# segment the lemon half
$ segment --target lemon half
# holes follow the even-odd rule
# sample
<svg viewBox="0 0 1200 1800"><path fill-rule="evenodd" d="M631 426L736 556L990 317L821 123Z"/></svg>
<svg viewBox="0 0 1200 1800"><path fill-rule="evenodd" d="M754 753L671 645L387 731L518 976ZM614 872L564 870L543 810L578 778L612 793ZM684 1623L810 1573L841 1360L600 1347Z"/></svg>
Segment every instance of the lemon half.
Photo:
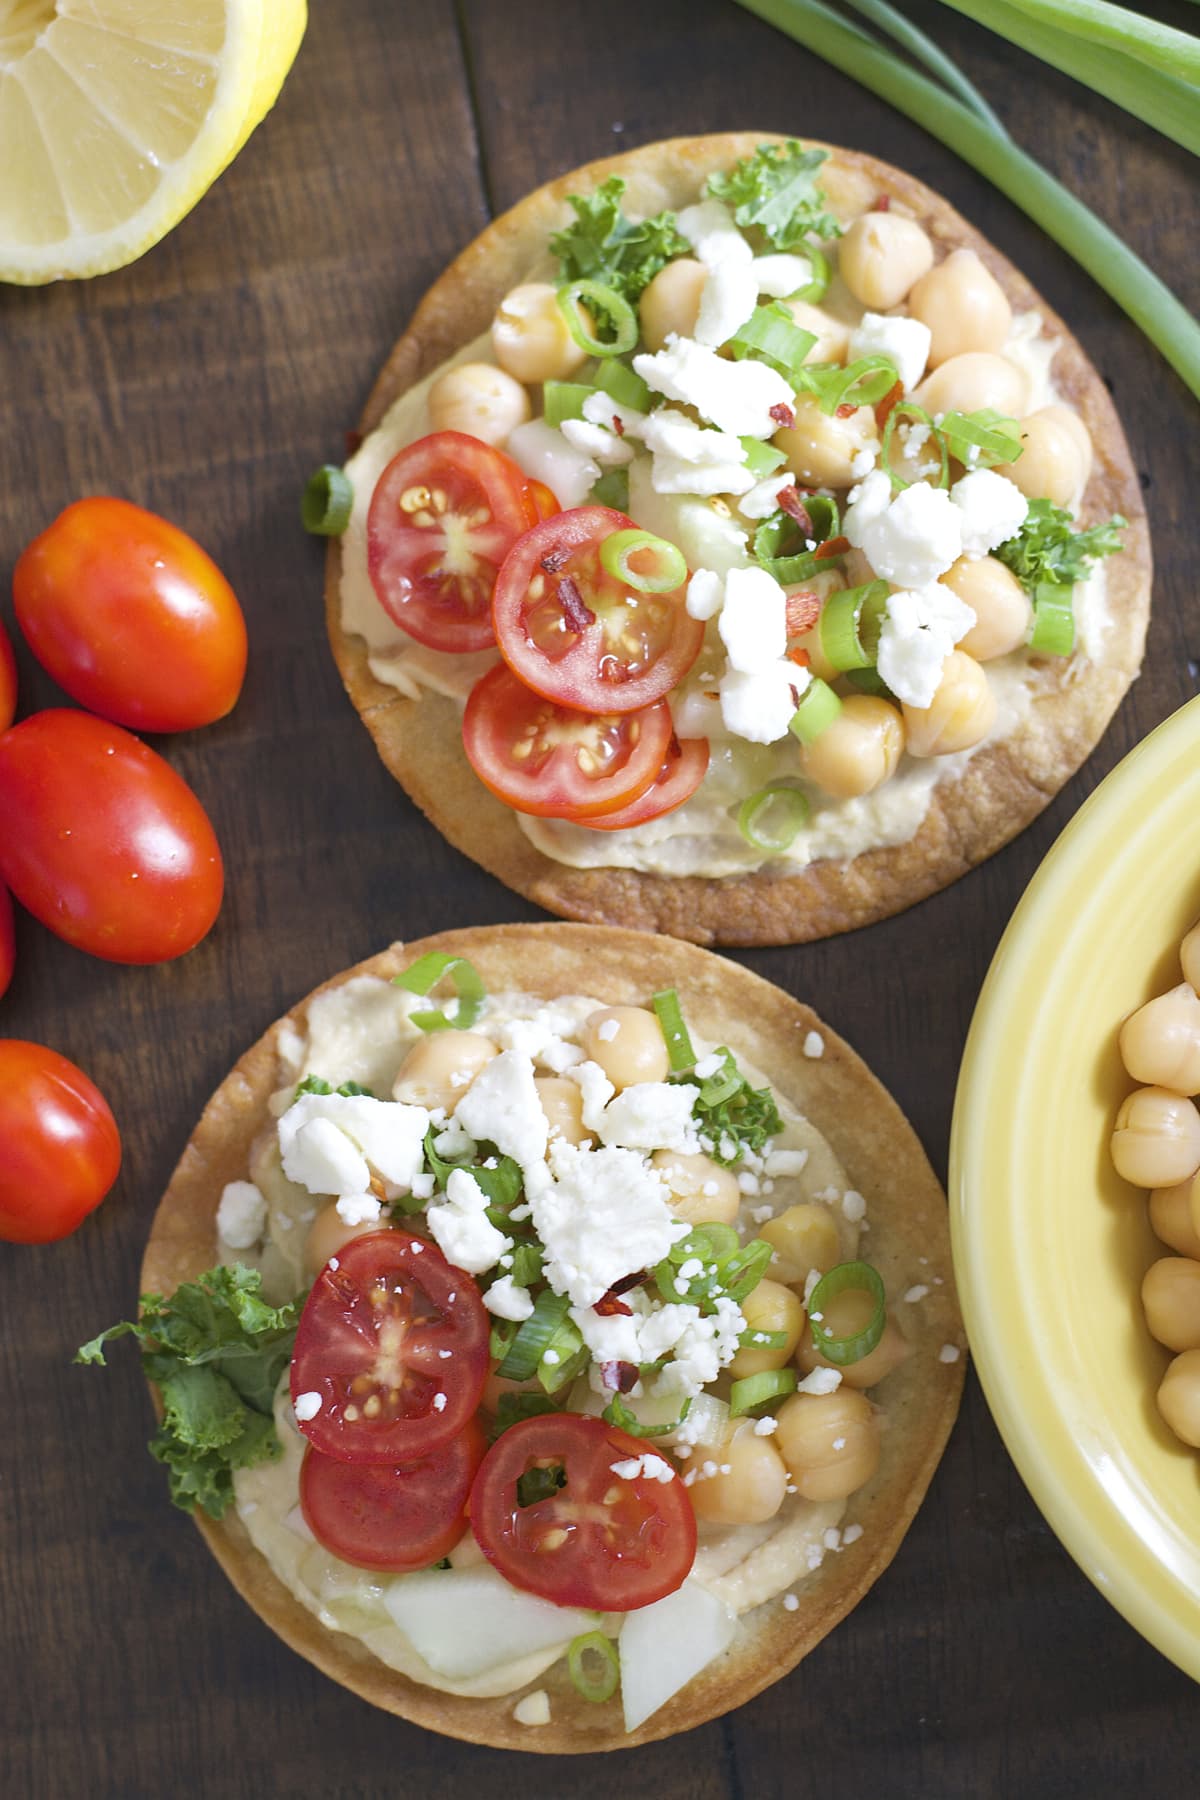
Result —
<svg viewBox="0 0 1200 1800"><path fill-rule="evenodd" d="M272 106L296 55L306 24L306 0L0 0L0 280L25 284L98 274L126 265L155 244L195 205Z"/></svg>

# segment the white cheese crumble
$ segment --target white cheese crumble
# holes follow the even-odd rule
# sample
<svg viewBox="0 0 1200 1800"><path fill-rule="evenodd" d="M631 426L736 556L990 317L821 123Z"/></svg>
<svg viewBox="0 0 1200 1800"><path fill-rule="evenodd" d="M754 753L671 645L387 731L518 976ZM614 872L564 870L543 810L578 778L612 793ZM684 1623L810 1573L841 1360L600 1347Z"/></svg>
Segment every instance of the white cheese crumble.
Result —
<svg viewBox="0 0 1200 1800"><path fill-rule="evenodd" d="M623 466L631 461L635 453L633 445L606 427L581 419L565 419L559 428L563 436L572 447L592 459L603 468Z"/></svg>
<svg viewBox="0 0 1200 1800"><path fill-rule="evenodd" d="M794 294L801 288L810 284L813 276L812 263L807 257L785 252L778 252L755 257L752 265L759 293L779 300Z"/></svg>
<svg viewBox="0 0 1200 1800"><path fill-rule="evenodd" d="M428 1207L426 1217L432 1235L449 1262L470 1274L480 1274L496 1266L501 1255L512 1249L512 1240L495 1227L486 1216L487 1197L467 1170L457 1169L449 1177L444 1201Z"/></svg>
<svg viewBox="0 0 1200 1800"><path fill-rule="evenodd" d="M891 481L885 471L876 469L866 477L846 511L842 529L852 545L862 550L876 575L902 587L922 588L950 568L962 552L962 513L947 493L925 481L913 483L891 499Z"/></svg>
<svg viewBox="0 0 1200 1800"><path fill-rule="evenodd" d="M798 1596L793 1592L788 1592L783 1595L782 1600L782 1604L785 1610L792 1612L798 1610L800 1602Z"/></svg>
<svg viewBox="0 0 1200 1800"><path fill-rule="evenodd" d="M755 1421L753 1429L756 1436L764 1437L772 1435L777 1431L778 1421L774 1416L764 1415Z"/></svg>
<svg viewBox="0 0 1200 1800"><path fill-rule="evenodd" d="M866 1202L864 1196L856 1190L848 1189L842 1197L842 1211L845 1218L852 1223L859 1223L864 1219L866 1211Z"/></svg>
<svg viewBox="0 0 1200 1800"><path fill-rule="evenodd" d="M610 1465L611 1470L622 1479L631 1481L640 1477L664 1483L674 1480L677 1472L661 1456L648 1452L636 1457L623 1459Z"/></svg>
<svg viewBox="0 0 1200 1800"><path fill-rule="evenodd" d="M598 1132L603 1144L647 1151L662 1149L688 1154L699 1151L699 1139L691 1111L700 1089L688 1083L675 1084L649 1082L630 1084L606 1106L599 1119Z"/></svg>
<svg viewBox="0 0 1200 1800"><path fill-rule="evenodd" d="M702 568L695 571L689 582L686 595L686 610L692 618L705 622L719 613L723 600L723 583L721 575L715 571Z"/></svg>
<svg viewBox="0 0 1200 1800"><path fill-rule="evenodd" d="M950 490L951 499L961 515L962 552L974 556L987 554L1017 534L1027 518L1028 500L1015 483L991 470L981 469L965 475Z"/></svg>
<svg viewBox="0 0 1200 1800"><path fill-rule="evenodd" d="M794 404L794 393L784 378L766 364L749 358L739 362L725 360L714 350L685 337L670 337L664 350L653 354L641 353L633 358L634 369L653 390L683 404L691 405L723 433L769 438L778 427L770 415L773 406Z"/></svg>
<svg viewBox="0 0 1200 1800"><path fill-rule="evenodd" d="M316 1193L346 1194L364 1192L369 1185L368 1163L386 1180L407 1188L424 1167L424 1138L431 1118L424 1107L370 1097L310 1094L301 1096L280 1117L277 1129L285 1175Z"/></svg>
<svg viewBox="0 0 1200 1800"><path fill-rule="evenodd" d="M845 1528L842 1535L843 1546L849 1545L859 1540L863 1535L863 1528L860 1524L854 1523Z"/></svg>
<svg viewBox="0 0 1200 1800"><path fill-rule="evenodd" d="M582 1123L589 1132L598 1133L605 1106L615 1093L615 1087L608 1079L600 1065L590 1060L586 1060L567 1071L569 1077L579 1085L581 1092L581 1111Z"/></svg>
<svg viewBox="0 0 1200 1800"><path fill-rule="evenodd" d="M796 1392L822 1395L832 1393L841 1385L842 1377L840 1369L818 1366L798 1382Z"/></svg>
<svg viewBox="0 0 1200 1800"><path fill-rule="evenodd" d="M237 1180L224 1185L219 1203L216 1220L218 1236L232 1249L247 1249L259 1242L264 1234L267 1222L267 1203L259 1188L251 1181Z"/></svg>
<svg viewBox="0 0 1200 1800"><path fill-rule="evenodd" d="M930 328L920 320L908 317L890 317L867 311L851 334L847 362L869 355L882 355L893 363L905 392L910 392L920 381L927 363L932 339Z"/></svg>
<svg viewBox="0 0 1200 1800"><path fill-rule="evenodd" d="M702 345L716 348L726 343L756 309L759 287L753 264L740 260L723 260L710 269L702 292L694 333L695 340Z"/></svg>
<svg viewBox="0 0 1200 1800"><path fill-rule="evenodd" d="M568 1294L575 1306L591 1307L620 1277L652 1266L664 1258L672 1244L688 1233L688 1226L672 1219L668 1207L669 1191L658 1172L637 1151L608 1146L592 1151L557 1141L552 1147L549 1177L527 1187L534 1228L546 1250L545 1274L555 1293Z"/></svg>
<svg viewBox="0 0 1200 1800"><path fill-rule="evenodd" d="M336 1210L339 1218L345 1226L352 1227L378 1221L382 1211L380 1200L374 1194L368 1193L343 1195L336 1201Z"/></svg>
<svg viewBox="0 0 1200 1800"><path fill-rule="evenodd" d="M902 1297L905 1303L916 1304L928 1296L930 1289L926 1284L916 1284L908 1289Z"/></svg>
<svg viewBox="0 0 1200 1800"><path fill-rule="evenodd" d="M503 1051L485 1065L455 1109L454 1120L475 1139L492 1141L501 1153L513 1157L524 1169L542 1163L546 1153L549 1126L536 1089L533 1066L529 1057L514 1051Z"/></svg>
<svg viewBox="0 0 1200 1800"><path fill-rule="evenodd" d="M665 407L648 415L638 433L652 454L651 486L659 495L711 496L721 494L740 494L754 485L754 477L744 463L744 449L737 434L706 428L675 409ZM749 366L722 363L721 367Z"/></svg>
<svg viewBox="0 0 1200 1800"><path fill-rule="evenodd" d="M938 688L946 658L975 622L975 612L943 583L935 582L916 590L894 592L889 596L880 635L877 659L879 675L901 701L919 709L930 705Z"/></svg>
<svg viewBox="0 0 1200 1800"><path fill-rule="evenodd" d="M808 1163L809 1153L807 1149L773 1150L767 1154L764 1164L764 1173L773 1178L794 1176L800 1174Z"/></svg>
<svg viewBox="0 0 1200 1800"><path fill-rule="evenodd" d="M505 1275L490 1284L483 1296L485 1307L496 1316L515 1321L522 1321L531 1316L534 1310L534 1302L527 1288L517 1286L510 1275Z"/></svg>
<svg viewBox="0 0 1200 1800"><path fill-rule="evenodd" d="M731 669L723 675L717 685L723 721L727 731L751 743L764 744L773 743L785 737L801 697L811 682L810 672L784 659L752 673Z"/></svg>
<svg viewBox="0 0 1200 1800"><path fill-rule="evenodd" d="M298 1422L303 1423L311 1420L320 1412L323 1402L322 1395L316 1391L307 1391L297 1396L294 1403L294 1413Z"/></svg>
<svg viewBox="0 0 1200 1800"><path fill-rule="evenodd" d="M551 1713L549 1697L545 1690L539 1689L524 1696L516 1704L513 1710L513 1717L519 1723L532 1727L546 1725L551 1721Z"/></svg>
<svg viewBox="0 0 1200 1800"><path fill-rule="evenodd" d="M679 232L691 245L698 260L710 269L724 262L752 262L752 250L739 230L730 209L714 197L706 197L699 202L683 209L677 214L676 223Z"/></svg>
<svg viewBox="0 0 1200 1800"><path fill-rule="evenodd" d="M809 1059L820 1059L824 1053L824 1041L821 1035L815 1030L810 1030L806 1035L803 1046L803 1055Z"/></svg>
<svg viewBox="0 0 1200 1800"><path fill-rule="evenodd" d="M725 578L723 603L718 620L718 632L725 647L730 669L752 674L766 670L783 659L787 648L786 597L783 589L764 568L730 569Z"/></svg>

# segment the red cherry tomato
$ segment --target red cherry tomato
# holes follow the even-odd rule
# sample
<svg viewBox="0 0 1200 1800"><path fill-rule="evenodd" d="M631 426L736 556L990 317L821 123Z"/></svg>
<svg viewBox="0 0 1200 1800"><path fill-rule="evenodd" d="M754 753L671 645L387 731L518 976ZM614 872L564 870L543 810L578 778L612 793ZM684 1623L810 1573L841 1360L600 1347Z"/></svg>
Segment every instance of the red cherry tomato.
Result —
<svg viewBox="0 0 1200 1800"><path fill-rule="evenodd" d="M72 504L21 554L13 575L16 617L35 656L69 695L101 716L138 731L171 732L206 725L228 714L240 694L247 658L246 626L237 599L222 573L194 540L165 520L122 499L95 496Z"/></svg>
<svg viewBox="0 0 1200 1800"><path fill-rule="evenodd" d="M636 800L656 779L668 751L672 729L670 711L665 700L637 712L601 717L569 710L537 696L502 665L485 674L471 692L463 719L464 750L477 775L493 793L515 810L529 814L585 821Z"/></svg>
<svg viewBox="0 0 1200 1800"><path fill-rule="evenodd" d="M0 997L6 992L10 984L15 966L15 930L12 903L7 889L0 884Z"/></svg>
<svg viewBox="0 0 1200 1800"><path fill-rule="evenodd" d="M314 1418L300 1421L301 1430L323 1454L345 1462L392 1465L425 1457L463 1431L477 1408L489 1367L489 1319L472 1277L451 1266L436 1247L405 1232L390 1228L350 1241L322 1271L309 1294L298 1328L291 1368L291 1398L316 1392L322 1403Z"/></svg>
<svg viewBox="0 0 1200 1800"><path fill-rule="evenodd" d="M670 592L646 593L606 571L601 560L601 544L617 533L637 529L625 515L607 508L592 506L572 509L540 523L515 542L500 570L493 599L495 637L505 662L528 687L562 705L598 714L641 709L666 695L694 663L703 641L704 625L686 612L686 579Z"/></svg>
<svg viewBox="0 0 1200 1800"><path fill-rule="evenodd" d="M24 1243L47 1243L68 1236L103 1199L114 1183L121 1163L120 1137L111 1111L98 1089L73 1063L49 1048L20 1040L0 1039L0 1240Z"/></svg>
<svg viewBox="0 0 1200 1800"><path fill-rule="evenodd" d="M557 499L550 488L536 479L528 478L527 489L532 508L532 518L534 522L547 519L559 513L561 508Z"/></svg>
<svg viewBox="0 0 1200 1800"><path fill-rule="evenodd" d="M506 1430L484 1458L471 1491L469 1510L475 1536L486 1557L514 1584L558 1604L622 1612L649 1604L680 1588L692 1565L696 1548L696 1518L681 1480L623 1479L612 1464L646 1454L647 1445L597 1418L559 1413L530 1418ZM566 1482L550 1497L521 1506L517 1484L526 1473L535 1468L559 1468Z"/></svg>
<svg viewBox="0 0 1200 1800"><path fill-rule="evenodd" d="M12 645L4 626L0 622L0 732L6 730L15 716L17 700L17 669Z"/></svg>
<svg viewBox="0 0 1200 1800"><path fill-rule="evenodd" d="M56 709L35 714L0 736L0 876L18 900L52 931L80 949L117 963L154 963L184 954L208 932L220 906L223 883L222 857L208 818L192 790L158 754L120 728L82 712Z"/></svg>
<svg viewBox="0 0 1200 1800"><path fill-rule="evenodd" d="M494 644L490 601L497 572L512 545L538 519L538 503L522 470L500 450L461 432L436 432L401 451L383 471L370 502L367 531L368 568L378 598L394 622L421 643L446 651L475 651Z"/></svg>
<svg viewBox="0 0 1200 1800"><path fill-rule="evenodd" d="M684 804L698 788L707 771L709 760L708 739L697 739L675 743L657 779L637 800L610 813L580 821L591 829L611 831L628 828L668 814Z"/></svg>
<svg viewBox="0 0 1200 1800"><path fill-rule="evenodd" d="M454 1439L421 1459L393 1466L347 1462L327 1456L308 1446L300 1473L300 1498L303 1515L315 1537L326 1549L356 1565L387 1571L408 1571L427 1567L441 1560L467 1531L466 1505L473 1480L486 1448L483 1430L474 1418Z"/></svg>

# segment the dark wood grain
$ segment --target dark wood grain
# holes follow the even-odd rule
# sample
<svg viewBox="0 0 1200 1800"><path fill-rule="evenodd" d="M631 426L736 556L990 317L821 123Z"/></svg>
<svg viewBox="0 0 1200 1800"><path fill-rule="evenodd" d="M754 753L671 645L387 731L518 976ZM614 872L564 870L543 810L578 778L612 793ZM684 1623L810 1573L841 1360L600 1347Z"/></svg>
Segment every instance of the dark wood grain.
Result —
<svg viewBox="0 0 1200 1800"><path fill-rule="evenodd" d="M0 1247L0 1500L6 1525L0 1600L0 1791L23 1800L414 1794L625 1793L688 1800L875 1794L1032 1797L1193 1794L1200 1693L1109 1609L1056 1543L1011 1467L974 1381L943 1467L897 1562L855 1614L790 1678L725 1723L604 1763L538 1761L454 1745L371 1711L284 1650L225 1586L140 1448L151 1418L131 1356L106 1375L69 1367L73 1346L131 1306L147 1220L203 1100L242 1048L311 983L403 934L536 914L445 846L386 776L341 692L323 639L320 550L297 530L297 490L313 463L336 455L380 363L426 284L496 209L567 166L654 137L744 125L807 132L883 154L947 194L1019 264L1068 318L1113 388L1142 472L1156 537L1155 611L1146 670L1093 759L1025 836L953 889L864 935L742 960L810 1001L865 1054L900 1099L944 1174L954 1080L973 1004L997 938L1035 867L1080 801L1131 745L1195 691L1200 639L1194 575L1195 406L1143 338L1040 230L922 132L725 0L507 0L322 0L279 106L194 215L135 267L89 284L0 294L0 614L18 549L65 504L85 492L116 491L168 513L206 543L241 593L252 631L251 675L230 720L163 746L209 806L227 855L228 896L212 937L178 964L138 971L92 962L21 919L17 979L0 1008L0 1030L54 1044L92 1071L119 1111L127 1157L118 1190L78 1237L42 1251ZM930 0L907 7L985 88L1017 136L1196 305L1196 165L1148 130ZM19 650L25 710L60 697ZM1195 24L1182 0L1161 16Z"/></svg>

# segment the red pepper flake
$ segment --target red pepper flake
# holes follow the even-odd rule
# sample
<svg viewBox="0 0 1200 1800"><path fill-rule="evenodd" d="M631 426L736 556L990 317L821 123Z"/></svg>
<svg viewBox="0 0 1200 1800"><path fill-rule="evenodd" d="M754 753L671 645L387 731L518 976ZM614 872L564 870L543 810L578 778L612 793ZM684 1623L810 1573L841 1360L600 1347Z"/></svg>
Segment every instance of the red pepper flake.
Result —
<svg viewBox="0 0 1200 1800"><path fill-rule="evenodd" d="M357 430L347 430L345 434L345 448L347 459L356 454L364 441L364 434Z"/></svg>
<svg viewBox="0 0 1200 1800"><path fill-rule="evenodd" d="M804 634L816 624L822 608L821 597L811 590L799 589L786 595L786 628L789 639Z"/></svg>
<svg viewBox="0 0 1200 1800"><path fill-rule="evenodd" d="M593 1311L601 1317L616 1316L632 1316L632 1308L610 1289L593 1305Z"/></svg>
<svg viewBox="0 0 1200 1800"><path fill-rule="evenodd" d="M605 1388L622 1394L629 1393L639 1380L639 1372L636 1365L625 1361L609 1361L601 1364L601 1379Z"/></svg>
<svg viewBox="0 0 1200 1800"><path fill-rule="evenodd" d="M703 697L714 702L719 699L719 693L715 690L702 690Z"/></svg>
<svg viewBox="0 0 1200 1800"><path fill-rule="evenodd" d="M811 658L807 649L798 646L786 650L787 659L800 668L807 669L811 667Z"/></svg>
<svg viewBox="0 0 1200 1800"><path fill-rule="evenodd" d="M550 552L540 560L540 566L543 571L549 574L555 574L564 567L569 558L570 552L562 549Z"/></svg>
<svg viewBox="0 0 1200 1800"><path fill-rule="evenodd" d="M836 409L836 416L840 419L844 419L853 415L859 409L851 403L842 403Z"/></svg>
<svg viewBox="0 0 1200 1800"><path fill-rule="evenodd" d="M778 503L784 512L798 524L807 540L813 539L814 529L811 517L800 496L794 483L779 492L777 496Z"/></svg>
<svg viewBox="0 0 1200 1800"><path fill-rule="evenodd" d="M619 437L625 436L625 428L619 415L614 414L612 422L614 432Z"/></svg>
<svg viewBox="0 0 1200 1800"><path fill-rule="evenodd" d="M571 630L577 633L583 633L595 620L595 615L586 605L576 582L571 577L567 576L559 580L557 587L557 598L564 617Z"/></svg>
<svg viewBox="0 0 1200 1800"><path fill-rule="evenodd" d="M825 541L816 548L815 557L819 560L833 558L847 553L851 547L848 538L844 536L838 536Z"/></svg>
<svg viewBox="0 0 1200 1800"><path fill-rule="evenodd" d="M893 409L901 400L903 396L903 385L898 380L876 405L874 415L878 429L882 432Z"/></svg>
<svg viewBox="0 0 1200 1800"><path fill-rule="evenodd" d="M773 405L769 408L769 417L782 428L792 428L795 424L795 414L793 408L786 403L781 402Z"/></svg>
<svg viewBox="0 0 1200 1800"><path fill-rule="evenodd" d="M873 211L886 212L890 210L891 202L891 196L885 193L878 196L873 207Z"/></svg>

